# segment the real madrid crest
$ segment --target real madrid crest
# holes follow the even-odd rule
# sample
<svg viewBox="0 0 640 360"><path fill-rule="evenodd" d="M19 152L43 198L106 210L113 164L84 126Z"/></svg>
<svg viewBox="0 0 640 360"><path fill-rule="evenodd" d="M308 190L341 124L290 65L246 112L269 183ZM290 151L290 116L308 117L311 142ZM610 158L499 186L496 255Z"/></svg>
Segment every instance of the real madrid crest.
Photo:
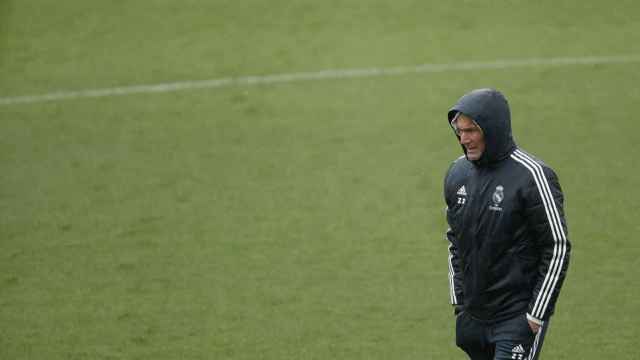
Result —
<svg viewBox="0 0 640 360"><path fill-rule="evenodd" d="M495 207L496 206L500 205L504 198L504 188L502 185L498 185L495 190L492 197Z"/></svg>
<svg viewBox="0 0 640 360"><path fill-rule="evenodd" d="M495 190L492 196L493 205L488 207L490 210L495 211L500 211L504 210L500 206L500 205L504 199L504 188L502 185L498 185Z"/></svg>

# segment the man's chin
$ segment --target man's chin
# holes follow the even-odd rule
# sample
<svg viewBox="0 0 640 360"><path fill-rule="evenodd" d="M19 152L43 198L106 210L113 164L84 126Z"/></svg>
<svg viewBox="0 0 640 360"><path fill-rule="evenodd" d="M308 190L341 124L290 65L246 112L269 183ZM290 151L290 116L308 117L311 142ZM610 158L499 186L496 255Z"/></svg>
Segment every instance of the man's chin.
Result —
<svg viewBox="0 0 640 360"><path fill-rule="evenodd" d="M473 154L468 152L467 155L467 159L473 161L478 160L480 158L480 154Z"/></svg>

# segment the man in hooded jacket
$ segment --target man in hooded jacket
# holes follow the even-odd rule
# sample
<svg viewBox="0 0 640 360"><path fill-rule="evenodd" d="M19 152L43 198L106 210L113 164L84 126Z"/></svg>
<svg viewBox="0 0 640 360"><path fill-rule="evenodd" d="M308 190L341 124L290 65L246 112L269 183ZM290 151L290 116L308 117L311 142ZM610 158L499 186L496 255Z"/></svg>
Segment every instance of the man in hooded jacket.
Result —
<svg viewBox="0 0 640 360"><path fill-rule="evenodd" d="M474 360L489 359L537 360L569 263L571 246L569 241L563 207L563 194L555 172L540 160L518 148L512 136L509 106L505 97L495 89L477 89L461 97L448 113L448 120L465 154L451 164L445 177L444 194L447 206L450 296L456 315L456 344Z"/></svg>

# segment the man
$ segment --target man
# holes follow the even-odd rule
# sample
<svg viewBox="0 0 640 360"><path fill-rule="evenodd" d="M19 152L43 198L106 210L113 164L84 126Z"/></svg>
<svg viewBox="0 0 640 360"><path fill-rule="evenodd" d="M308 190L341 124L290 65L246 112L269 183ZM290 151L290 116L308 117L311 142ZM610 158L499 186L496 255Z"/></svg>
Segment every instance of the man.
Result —
<svg viewBox="0 0 640 360"><path fill-rule="evenodd" d="M444 190L449 228L446 235L449 242L449 271L452 303L455 307L456 319L456 344L474 360L489 359L537 360L569 264L570 248L563 208L563 196L556 173L544 163L517 147L512 136L509 104L501 93L492 89L477 89L463 96L448 113L448 121L465 153L451 165L446 174Z"/></svg>

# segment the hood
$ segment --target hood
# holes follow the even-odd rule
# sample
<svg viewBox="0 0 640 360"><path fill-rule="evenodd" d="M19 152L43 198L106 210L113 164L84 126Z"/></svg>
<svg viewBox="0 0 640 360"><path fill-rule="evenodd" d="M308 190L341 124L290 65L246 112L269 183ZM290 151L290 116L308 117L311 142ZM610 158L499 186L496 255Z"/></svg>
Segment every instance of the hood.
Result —
<svg viewBox="0 0 640 360"><path fill-rule="evenodd" d="M496 90L492 89L476 89L462 96L453 107L449 110L448 114L449 126L451 121L455 116L458 111L470 117L478 124L484 133L485 145L485 150L480 159L472 162L477 165L483 166L500 161L509 156L516 146L515 142L512 135L510 111L508 103L503 94ZM463 151L466 153L463 146Z"/></svg>

